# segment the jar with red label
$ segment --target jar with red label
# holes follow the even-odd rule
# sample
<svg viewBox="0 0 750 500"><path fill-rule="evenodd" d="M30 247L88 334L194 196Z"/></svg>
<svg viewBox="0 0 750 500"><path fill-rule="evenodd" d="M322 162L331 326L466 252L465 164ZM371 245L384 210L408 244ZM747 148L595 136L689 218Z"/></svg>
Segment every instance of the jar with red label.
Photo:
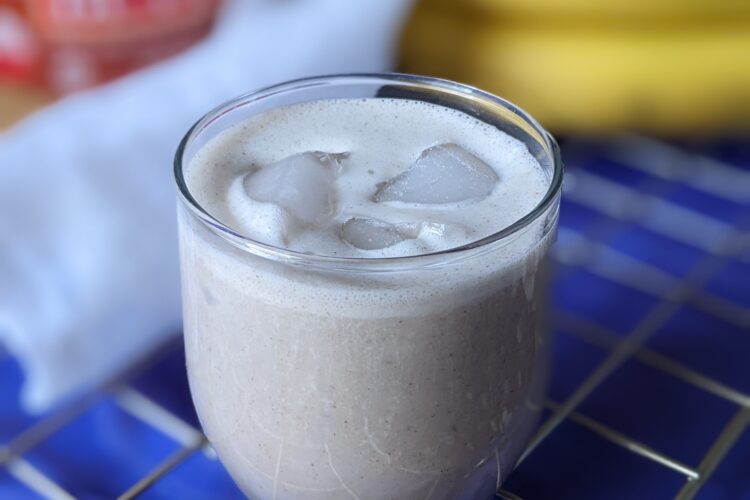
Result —
<svg viewBox="0 0 750 500"><path fill-rule="evenodd" d="M14 41L3 43L4 34L0 36L0 76L23 78L30 82L41 82L56 94L64 94L110 80L179 52L205 36L212 26L220 0L25 0L0 0L0 26L4 22L15 29Z"/></svg>

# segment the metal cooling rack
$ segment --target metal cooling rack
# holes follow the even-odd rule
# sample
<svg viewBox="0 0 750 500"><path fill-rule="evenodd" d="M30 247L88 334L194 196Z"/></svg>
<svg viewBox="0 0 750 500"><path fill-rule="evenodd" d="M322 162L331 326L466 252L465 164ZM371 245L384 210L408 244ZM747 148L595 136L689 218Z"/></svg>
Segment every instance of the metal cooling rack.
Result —
<svg viewBox="0 0 750 500"><path fill-rule="evenodd" d="M512 500L553 496L557 498L616 497L623 483L597 484L597 478L582 476L574 491L558 490L550 471L571 460L578 471L590 464L627 464L627 471L647 467L650 475L622 478L650 497L689 499L705 492L714 472L726 462L740 440L750 437L750 368L732 380L664 353L663 344L653 342L686 307L750 339L750 308L742 296L718 292L712 282L729 264L742 271L750 268L750 170L744 165L728 163L646 138L625 137L601 145L567 141L564 145L568 166L559 238L552 256L559 264L556 283L569 284L554 295L559 299L577 290L585 299L592 279L604 288L615 287L606 303L619 303L610 318L598 308L567 307L565 300L558 300L552 316L556 342L574 342L596 355L587 357L555 352L552 395L545 405L546 414L511 477L498 492L497 497ZM125 499L153 495L154 489L174 476L184 464L197 455L215 459L193 416L161 401L133 382L135 374L29 423L0 446L0 484L14 482L30 496L67 499L83 495L60 473L34 459L34 452L105 401L170 442L150 467L118 491L99 492L99 496ZM687 460L640 438L640 430L630 434L621 422L650 421L660 416L647 408L633 408L635 417L612 418L613 413L600 408L616 407L624 391L605 387L633 366L648 368L649 378L624 382L626 388L639 384L644 390L660 377L667 377L673 388L662 394L681 393L680 385L710 396L721 409L719 416L698 419L716 425L701 434L711 438L696 458ZM616 236L630 230L641 231L692 256L680 269L643 256ZM714 344L734 351L750 347L748 339L738 347L721 338L721 327L712 332ZM147 383L170 393L170 381L162 379L160 372ZM725 474L730 478L750 470L750 458ZM611 401L592 408L605 418L589 415L586 404L598 398ZM660 490L649 478L666 473L671 474ZM576 379L568 388L555 389L555 381ZM170 372L184 379L184 367L179 363ZM190 405L183 381L176 392ZM216 481L231 484L219 466ZM200 480L200 471L182 479L188 483ZM228 485L223 496L240 495ZM748 483L735 490L750 495ZM566 374L578 370L584 374L572 379ZM744 273L739 282L750 282L750 274ZM691 434L679 438L683 444L691 441ZM710 491L726 493L721 484ZM0 352L0 364L10 361ZM0 389L18 391L4 383ZM166 350L179 353L180 345Z"/></svg>

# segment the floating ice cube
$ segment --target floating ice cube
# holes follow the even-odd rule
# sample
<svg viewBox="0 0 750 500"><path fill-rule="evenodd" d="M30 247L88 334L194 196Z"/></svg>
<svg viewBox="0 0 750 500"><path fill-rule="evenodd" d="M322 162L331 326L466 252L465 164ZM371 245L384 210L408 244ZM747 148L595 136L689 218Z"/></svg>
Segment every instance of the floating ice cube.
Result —
<svg viewBox="0 0 750 500"><path fill-rule="evenodd" d="M333 213L334 203L333 183L342 159L346 158L347 153L325 153L316 151L296 154L264 167L246 176L244 183L245 190L248 196L257 201L275 204L283 208L301 221L309 223L318 223L323 221Z"/></svg>
<svg viewBox="0 0 750 500"><path fill-rule="evenodd" d="M395 201L425 204L450 203L482 198L490 194L499 180L497 173L486 163L458 145L448 143L434 146L424 150L412 166L397 176L379 185L372 199L377 202L386 202Z"/></svg>
<svg viewBox="0 0 750 500"><path fill-rule="evenodd" d="M465 239L467 236L467 229L460 225L453 223L436 222L432 221L428 222L422 222L419 233L420 237L428 235L438 238L449 239Z"/></svg>
<svg viewBox="0 0 750 500"><path fill-rule="evenodd" d="M459 244L467 239L468 231L465 227L454 223L447 223L441 222L429 221L422 223L419 230L418 239L428 250L432 251L443 250Z"/></svg>
<svg viewBox="0 0 750 500"><path fill-rule="evenodd" d="M344 241L357 248L364 250L374 250L386 248L397 244L408 239L412 239L416 237L415 233L407 228L403 228L386 222L374 219L354 217L345 222L341 227L341 236Z"/></svg>
<svg viewBox="0 0 750 500"><path fill-rule="evenodd" d="M235 222L234 227L244 235L261 242L285 248L288 244L290 235L298 231L296 219L286 210L277 204L257 201L248 196L244 184L245 178L238 176L231 185L227 194L227 206Z"/></svg>

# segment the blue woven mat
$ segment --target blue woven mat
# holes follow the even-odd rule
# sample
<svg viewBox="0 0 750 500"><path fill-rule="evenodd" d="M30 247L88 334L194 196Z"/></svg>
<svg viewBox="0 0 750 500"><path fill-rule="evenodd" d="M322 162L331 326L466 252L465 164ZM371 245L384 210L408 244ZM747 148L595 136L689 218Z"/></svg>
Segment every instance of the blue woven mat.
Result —
<svg viewBox="0 0 750 500"><path fill-rule="evenodd" d="M552 339L554 366L549 397L542 422L522 462L504 485L499 497L512 499L663 498L750 499L750 165L750 144L746 141L726 141L707 144L667 144L634 136L601 143L567 140L562 145L568 170L558 240L553 257L556 267ZM47 415L31 418L18 408L17 398L22 376L11 357L0 355L0 498L70 497L99 499L140 492L139 498L242 498L218 461L205 449L189 396L181 350L178 346L145 372L104 393L96 394Z"/></svg>

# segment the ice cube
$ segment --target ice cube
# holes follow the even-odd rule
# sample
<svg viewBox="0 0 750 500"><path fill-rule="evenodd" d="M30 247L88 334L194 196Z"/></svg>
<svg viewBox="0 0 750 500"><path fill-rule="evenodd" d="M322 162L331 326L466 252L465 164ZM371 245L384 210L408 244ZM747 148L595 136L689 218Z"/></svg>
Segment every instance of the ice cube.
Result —
<svg viewBox="0 0 750 500"><path fill-rule="evenodd" d="M348 153L327 153L315 151L296 154L259 169L245 177L244 185L247 195L257 201L275 204L285 209L299 220L309 223L321 223L333 213L334 201L333 185L337 170Z"/></svg>
<svg viewBox="0 0 750 500"><path fill-rule="evenodd" d="M449 239L465 239L467 236L467 229L461 225L453 223L426 221L421 224L419 232L420 236L430 235L438 238Z"/></svg>
<svg viewBox="0 0 750 500"><path fill-rule="evenodd" d="M376 202L388 202L395 201L424 204L452 203L481 198L490 194L499 180L495 170L471 153L455 144L447 143L431 147L423 151L411 167L395 177L379 185L372 199Z"/></svg>
<svg viewBox="0 0 750 500"><path fill-rule="evenodd" d="M418 235L419 241L430 251L444 250L453 246L457 246L467 239L468 235L468 231L466 227L455 223L451 223L431 221L426 221L421 224Z"/></svg>
<svg viewBox="0 0 750 500"><path fill-rule="evenodd" d="M243 177L237 177L231 185L227 194L227 205L230 213L234 220L234 228L246 236L264 243L280 247L288 246L290 235L298 231L296 219L286 210L280 206L273 203L267 203L255 200L247 195Z"/></svg>
<svg viewBox="0 0 750 500"><path fill-rule="evenodd" d="M412 239L416 237L413 231L410 231L406 228L401 228L393 224L375 219L354 217L345 222L341 227L341 237L344 241L357 248L364 250L374 250L386 248L397 244L408 239Z"/></svg>

